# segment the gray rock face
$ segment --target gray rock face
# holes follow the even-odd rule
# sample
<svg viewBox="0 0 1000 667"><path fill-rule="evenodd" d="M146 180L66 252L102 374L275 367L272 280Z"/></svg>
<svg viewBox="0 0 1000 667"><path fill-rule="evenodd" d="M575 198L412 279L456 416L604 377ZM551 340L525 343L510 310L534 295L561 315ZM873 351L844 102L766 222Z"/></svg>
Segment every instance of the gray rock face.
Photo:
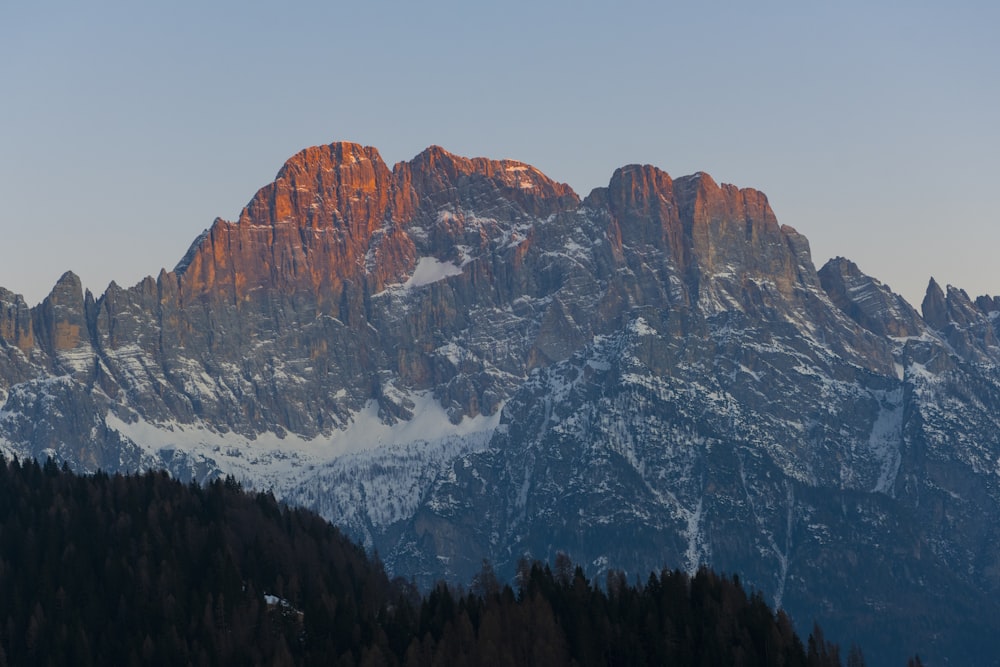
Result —
<svg viewBox="0 0 1000 667"><path fill-rule="evenodd" d="M778 223L762 192L716 184L706 173L675 179L652 166L626 166L584 200L522 162L462 158L435 147L390 169L372 148L337 143L296 154L232 223L217 219L173 269L126 289L113 284L96 299L69 273L36 308L0 289L0 449L21 456L54 456L83 471L165 468L185 480L228 474L320 512L378 550L390 568L428 582L443 576L468 581L485 556L508 574L522 553L548 559L561 549L597 577L613 566L639 576L662 566L733 570L808 627L814 617L840 642L861 641L871 664L901 664L910 653L984 665L998 653L1000 470L1000 298L969 296L931 281L921 314L878 281L839 257L816 271L804 236Z"/></svg>

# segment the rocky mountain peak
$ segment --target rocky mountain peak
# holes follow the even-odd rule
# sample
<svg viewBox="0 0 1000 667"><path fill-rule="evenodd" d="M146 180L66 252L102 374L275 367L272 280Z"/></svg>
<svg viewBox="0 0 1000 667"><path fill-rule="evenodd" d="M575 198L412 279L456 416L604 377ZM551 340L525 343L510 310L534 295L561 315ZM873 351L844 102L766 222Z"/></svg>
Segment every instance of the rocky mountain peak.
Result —
<svg viewBox="0 0 1000 667"><path fill-rule="evenodd" d="M330 168L350 168L358 164L363 164L367 162L384 164L379 152L376 148L349 141L336 141L329 144L314 146L303 149L288 159L279 171L276 177L277 181L293 172L306 173L320 171Z"/></svg>
<svg viewBox="0 0 1000 667"><path fill-rule="evenodd" d="M729 184L718 185L711 176L703 172L673 179L667 173L649 165L629 165L615 171L607 190L608 206L615 217L645 224L654 221L659 228L678 227L665 233L672 242L679 243L683 235L694 245L694 254L706 259L715 254L712 248L726 246L728 251L738 250L737 245L753 245L765 234L781 233L777 221L765 195L754 189L741 189Z"/></svg>
<svg viewBox="0 0 1000 667"><path fill-rule="evenodd" d="M87 303L93 304L93 298L88 291L86 301L80 278L73 272L67 271L60 278L50 293L34 312L34 329L41 345L49 353L62 360L69 370L78 371L86 367L86 355L82 357L72 353L78 349L90 351L89 330L87 320Z"/></svg>
<svg viewBox="0 0 1000 667"><path fill-rule="evenodd" d="M72 271L66 271L60 277L46 299L55 302L75 301L77 299L82 300L83 296L82 282L79 277Z"/></svg>
<svg viewBox="0 0 1000 667"><path fill-rule="evenodd" d="M737 307L744 310L784 308L779 302L796 303L795 290L800 287L818 290L818 280L812 265L807 241L793 229L780 227L765 195L754 189L741 189L729 184L720 185L705 172L673 179L666 173L650 165L630 165L615 171L608 188L595 190L584 204L592 208L606 207L612 218L611 238L620 239L623 246L635 249L645 247L646 263L652 261L651 253L666 254L674 271L674 301L698 306L707 314Z"/></svg>
<svg viewBox="0 0 1000 667"><path fill-rule="evenodd" d="M929 284L922 306L924 322L946 339L958 355L969 361L989 363L1000 343L990 315L990 304L995 302L987 297L974 303L965 291L949 284L944 291L932 277Z"/></svg>
<svg viewBox="0 0 1000 667"><path fill-rule="evenodd" d="M765 228L772 232L778 229L777 220L764 193L752 188L742 188L729 184L718 185L711 176L703 172L697 173L677 179L675 185L679 205L685 217L690 217L694 225L705 227L717 226L722 221L741 221L747 224L745 231L748 239L755 234L760 234Z"/></svg>
<svg viewBox="0 0 1000 667"><path fill-rule="evenodd" d="M665 172L650 165L629 165L615 170L606 190L606 205L621 237L621 243L626 246L636 247L645 245L675 254L683 248L682 231L673 190L673 179ZM591 200L597 203L593 194Z"/></svg>
<svg viewBox="0 0 1000 667"><path fill-rule="evenodd" d="M833 303L862 327L880 336L905 337L918 336L924 328L917 312L900 296L892 292L888 286L862 272L855 263L842 257L837 257L828 261L818 272L822 286Z"/></svg>
<svg viewBox="0 0 1000 667"><path fill-rule="evenodd" d="M320 312L333 312L342 294L345 280L359 286L364 281L364 257L371 248L373 237L385 227L396 198L393 176L376 149L351 143L337 143L305 149L285 162L274 182L260 189L241 213L237 224L217 219L179 265L182 292L190 297L224 294L226 299L244 300L255 291L314 294ZM408 270L413 254L402 234L394 235L398 252L388 254L402 259L402 264L386 267L376 281L390 279Z"/></svg>
<svg viewBox="0 0 1000 667"><path fill-rule="evenodd" d="M1000 296L981 295L975 299L975 304L983 313L988 314L996 312L1000 312Z"/></svg>
<svg viewBox="0 0 1000 667"><path fill-rule="evenodd" d="M375 148L344 142L305 149L289 159L278 173L274 182L260 189L240 215L239 224L273 226L289 224L314 230L339 229L353 235L370 234L373 228L381 223L388 209L392 180L390 171Z"/></svg>
<svg viewBox="0 0 1000 667"><path fill-rule="evenodd" d="M448 207L454 209L491 207L499 216L513 218L523 215L542 216L576 206L580 199L567 184L555 182L531 165L511 160L494 160L482 157L468 158L455 155L438 146L430 146L410 161L398 164L393 168L399 192L412 191L424 204L435 208Z"/></svg>
<svg viewBox="0 0 1000 667"><path fill-rule="evenodd" d="M922 315L925 322L935 330L941 330L947 325L948 321L947 309L944 292L932 276L929 281L921 307Z"/></svg>
<svg viewBox="0 0 1000 667"><path fill-rule="evenodd" d="M655 215L663 204L674 204L673 180L668 173L650 165L631 164L617 169L613 174L607 189L612 212L618 215L637 215L641 217L650 217Z"/></svg>
<svg viewBox="0 0 1000 667"><path fill-rule="evenodd" d="M454 182L463 176L468 176L476 171L473 160L452 153L437 145L431 145L405 164L414 170L423 173L436 173L443 177L443 180Z"/></svg>
<svg viewBox="0 0 1000 667"><path fill-rule="evenodd" d="M533 167L517 161L459 157L433 145L408 162L399 163L390 171L375 148L344 142L305 149L288 160L271 183L258 191L234 224L218 218L178 265L182 291L191 298L224 292L228 299L242 300L256 290L313 293L318 297L321 311L331 312L339 306L346 283L371 294L380 292L384 286L404 279L414 268L417 257L414 238L406 229L419 218L421 231L436 225L440 212L487 211L499 222L546 216L577 206L580 200L569 186L553 181Z"/></svg>
<svg viewBox="0 0 1000 667"><path fill-rule="evenodd" d="M479 176L513 190L529 190L538 189L551 196L559 197L576 195L568 185L554 181L533 166L519 161L507 159L496 160L483 157L469 158L456 155L436 145L432 145L408 162L398 164L396 169L405 165L417 172L437 175L442 181L457 185L464 177Z"/></svg>
<svg viewBox="0 0 1000 667"><path fill-rule="evenodd" d="M0 287L0 340L8 341L24 352L29 351L34 345L34 334L31 319L31 311L21 295L9 291Z"/></svg>
<svg viewBox="0 0 1000 667"><path fill-rule="evenodd" d="M932 277L929 284L922 306L925 321L934 328L940 331L946 330L950 326L964 328L981 319L983 313L972 301L966 292L959 288L949 285L943 291Z"/></svg>
<svg viewBox="0 0 1000 667"><path fill-rule="evenodd" d="M947 288L946 297L952 321L961 326L967 326L980 319L982 314L975 306L968 294L965 290L949 285Z"/></svg>

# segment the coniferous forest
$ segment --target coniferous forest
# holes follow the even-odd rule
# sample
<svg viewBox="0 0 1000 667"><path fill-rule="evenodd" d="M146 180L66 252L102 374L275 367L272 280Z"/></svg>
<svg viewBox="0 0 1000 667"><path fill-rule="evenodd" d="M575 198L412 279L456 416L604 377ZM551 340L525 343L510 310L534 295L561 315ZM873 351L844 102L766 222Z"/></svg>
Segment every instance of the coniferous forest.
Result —
<svg viewBox="0 0 1000 667"><path fill-rule="evenodd" d="M624 574L612 571L602 582L592 582L564 555L550 565L522 560L513 587L498 580L487 561L466 591L441 584L423 595L403 579L389 580L382 566L332 526L308 511L283 507L269 494L247 494L235 482L214 482L206 488L178 483L165 474L77 476L54 464L0 459L0 665L712 665L857 666L865 663L857 646L843 653L816 628L804 643L783 612L774 613L758 594L746 593L738 580L703 570L692 576L669 569L630 584Z"/></svg>

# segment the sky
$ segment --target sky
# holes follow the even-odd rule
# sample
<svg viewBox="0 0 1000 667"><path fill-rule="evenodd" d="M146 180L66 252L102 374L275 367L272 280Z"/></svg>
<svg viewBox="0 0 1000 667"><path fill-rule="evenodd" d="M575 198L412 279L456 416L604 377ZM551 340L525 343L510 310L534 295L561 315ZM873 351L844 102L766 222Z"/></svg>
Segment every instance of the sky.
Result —
<svg viewBox="0 0 1000 667"><path fill-rule="evenodd" d="M676 177L703 170L720 182L764 190L780 221L808 236L817 268L832 256L846 256L919 307L929 278L978 294L1000 294L1000 228L995 200L1000 176L1000 3L990 2L662 2L382 2L56 2L0 3L0 284L36 304L68 269L98 296L112 280L125 287L176 264L196 236L218 216L233 221L258 188L270 182L285 160L304 147L344 140L375 146L390 166L435 143L458 155L521 159L585 195L624 164L651 163Z"/></svg>

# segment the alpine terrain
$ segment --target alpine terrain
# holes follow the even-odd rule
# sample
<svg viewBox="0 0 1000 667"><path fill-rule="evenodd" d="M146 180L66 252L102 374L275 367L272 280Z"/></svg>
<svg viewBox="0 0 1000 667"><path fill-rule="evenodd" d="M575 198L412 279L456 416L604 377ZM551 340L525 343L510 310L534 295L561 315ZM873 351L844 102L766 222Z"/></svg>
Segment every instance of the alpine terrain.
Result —
<svg viewBox="0 0 1000 667"><path fill-rule="evenodd" d="M439 578L468 583L487 557L500 574L512 575L522 555L551 560L561 550L595 577L623 567L631 580L667 566L737 573L806 629L817 619L833 639L861 644L871 664L900 664L917 651L928 663L994 664L1000 654L1000 300L930 283L920 312L845 258L814 268L806 238L777 221L764 193L717 183L704 172L676 179L652 166L627 165L584 199L523 162L460 158L436 146L390 169L373 148L337 143L300 151L252 199L235 223L217 219L174 268L126 289L113 283L97 298L68 272L37 307L0 288L0 449L9 456L54 458L80 471L166 470L181 480L205 481L226 475L322 514L378 552L390 570L428 584Z"/></svg>

